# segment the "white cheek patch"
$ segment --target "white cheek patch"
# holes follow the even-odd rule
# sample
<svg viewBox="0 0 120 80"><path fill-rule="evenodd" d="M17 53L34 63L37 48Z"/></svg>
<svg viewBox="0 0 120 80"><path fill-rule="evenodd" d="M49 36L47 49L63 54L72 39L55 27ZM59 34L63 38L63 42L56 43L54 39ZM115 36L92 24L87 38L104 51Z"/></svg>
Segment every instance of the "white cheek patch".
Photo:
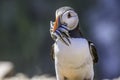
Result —
<svg viewBox="0 0 120 80"><path fill-rule="evenodd" d="M62 24L64 24L64 23L68 25L66 26L70 29L68 30L72 30L76 28L78 24L79 20L78 16L75 12L71 11L67 11L67 12L63 14L61 20ZM70 12L72 14L70 18L68 18L68 13Z"/></svg>
<svg viewBox="0 0 120 80"><path fill-rule="evenodd" d="M78 24L78 18L76 17L74 17L68 20L68 27L69 27L71 31L72 29L73 31L74 27L75 29Z"/></svg>
<svg viewBox="0 0 120 80"><path fill-rule="evenodd" d="M60 19L61 24L64 24L62 25L67 24L68 29L71 30L75 29L77 27L79 20L77 13L71 10L68 10L70 11L66 11L65 13L62 13L62 11L56 12L56 17L59 16L61 16ZM68 13L71 13L71 17L69 19L68 17Z"/></svg>
<svg viewBox="0 0 120 80"><path fill-rule="evenodd" d="M69 18L68 19L65 15L65 17L63 15L62 19L62 22L67 24L67 25L70 31L71 30L72 30L77 27L79 20L77 16Z"/></svg>

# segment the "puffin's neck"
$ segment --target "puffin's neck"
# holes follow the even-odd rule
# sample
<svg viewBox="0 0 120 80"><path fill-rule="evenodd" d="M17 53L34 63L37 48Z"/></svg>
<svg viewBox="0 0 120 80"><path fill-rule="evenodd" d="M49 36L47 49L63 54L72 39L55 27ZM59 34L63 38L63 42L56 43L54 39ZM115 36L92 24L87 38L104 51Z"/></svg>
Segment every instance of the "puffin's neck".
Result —
<svg viewBox="0 0 120 80"><path fill-rule="evenodd" d="M83 36L80 30L79 29L79 25L73 30L69 31L69 34L71 38L82 38Z"/></svg>

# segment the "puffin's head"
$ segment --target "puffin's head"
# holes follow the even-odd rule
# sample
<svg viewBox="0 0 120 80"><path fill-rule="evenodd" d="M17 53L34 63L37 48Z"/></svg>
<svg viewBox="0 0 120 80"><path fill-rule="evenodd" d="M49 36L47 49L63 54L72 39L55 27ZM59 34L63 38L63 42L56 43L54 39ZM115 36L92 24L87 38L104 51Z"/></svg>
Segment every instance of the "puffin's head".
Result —
<svg viewBox="0 0 120 80"><path fill-rule="evenodd" d="M56 10L56 18L54 24L51 20L50 25L51 25L50 30L51 36L55 41L60 40L67 45L71 44L70 40L69 40L71 36L70 35L69 31L71 31L75 29L76 28L77 28L79 21L78 15L77 14L74 10L73 8L69 7L62 7Z"/></svg>
<svg viewBox="0 0 120 80"><path fill-rule="evenodd" d="M77 13L75 12L73 8L69 7L62 7L56 10L56 18L55 23L53 29L54 27L53 31L54 31L58 28L60 24L65 25L66 25L67 29L72 30L76 28L78 24L79 20Z"/></svg>

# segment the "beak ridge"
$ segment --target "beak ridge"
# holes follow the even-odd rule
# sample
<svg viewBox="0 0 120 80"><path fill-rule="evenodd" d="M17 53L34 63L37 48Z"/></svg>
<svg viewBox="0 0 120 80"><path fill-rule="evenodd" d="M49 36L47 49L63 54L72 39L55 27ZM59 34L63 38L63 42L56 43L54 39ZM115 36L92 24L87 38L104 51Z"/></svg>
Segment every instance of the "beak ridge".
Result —
<svg viewBox="0 0 120 80"><path fill-rule="evenodd" d="M53 32L55 32L59 25L60 21L60 17L58 16L55 21L53 29Z"/></svg>

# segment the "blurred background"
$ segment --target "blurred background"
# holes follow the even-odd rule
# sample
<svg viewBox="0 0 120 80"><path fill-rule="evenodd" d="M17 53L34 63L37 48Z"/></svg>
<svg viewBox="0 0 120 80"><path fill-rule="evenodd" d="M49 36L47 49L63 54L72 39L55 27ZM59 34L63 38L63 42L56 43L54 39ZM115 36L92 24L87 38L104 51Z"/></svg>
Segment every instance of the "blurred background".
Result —
<svg viewBox="0 0 120 80"><path fill-rule="evenodd" d="M29 77L31 77L35 75L39 75L48 74L52 76L55 76L54 64L50 58L50 52L51 46L53 43L53 41L50 36L49 30L50 26L49 24L50 20L54 21L55 17L55 11L60 7L65 6L69 6L73 7L78 14L79 15L80 23L80 28L84 36L88 39L93 41L97 48L99 57L99 62L95 66L95 76L96 80L101 80L105 78L107 78L111 79L120 76L120 45L120 14L120 0L58 0L60 1L54 0L0 0L0 61L9 61L13 63L15 67L15 72L18 73L23 73L27 75Z"/></svg>

